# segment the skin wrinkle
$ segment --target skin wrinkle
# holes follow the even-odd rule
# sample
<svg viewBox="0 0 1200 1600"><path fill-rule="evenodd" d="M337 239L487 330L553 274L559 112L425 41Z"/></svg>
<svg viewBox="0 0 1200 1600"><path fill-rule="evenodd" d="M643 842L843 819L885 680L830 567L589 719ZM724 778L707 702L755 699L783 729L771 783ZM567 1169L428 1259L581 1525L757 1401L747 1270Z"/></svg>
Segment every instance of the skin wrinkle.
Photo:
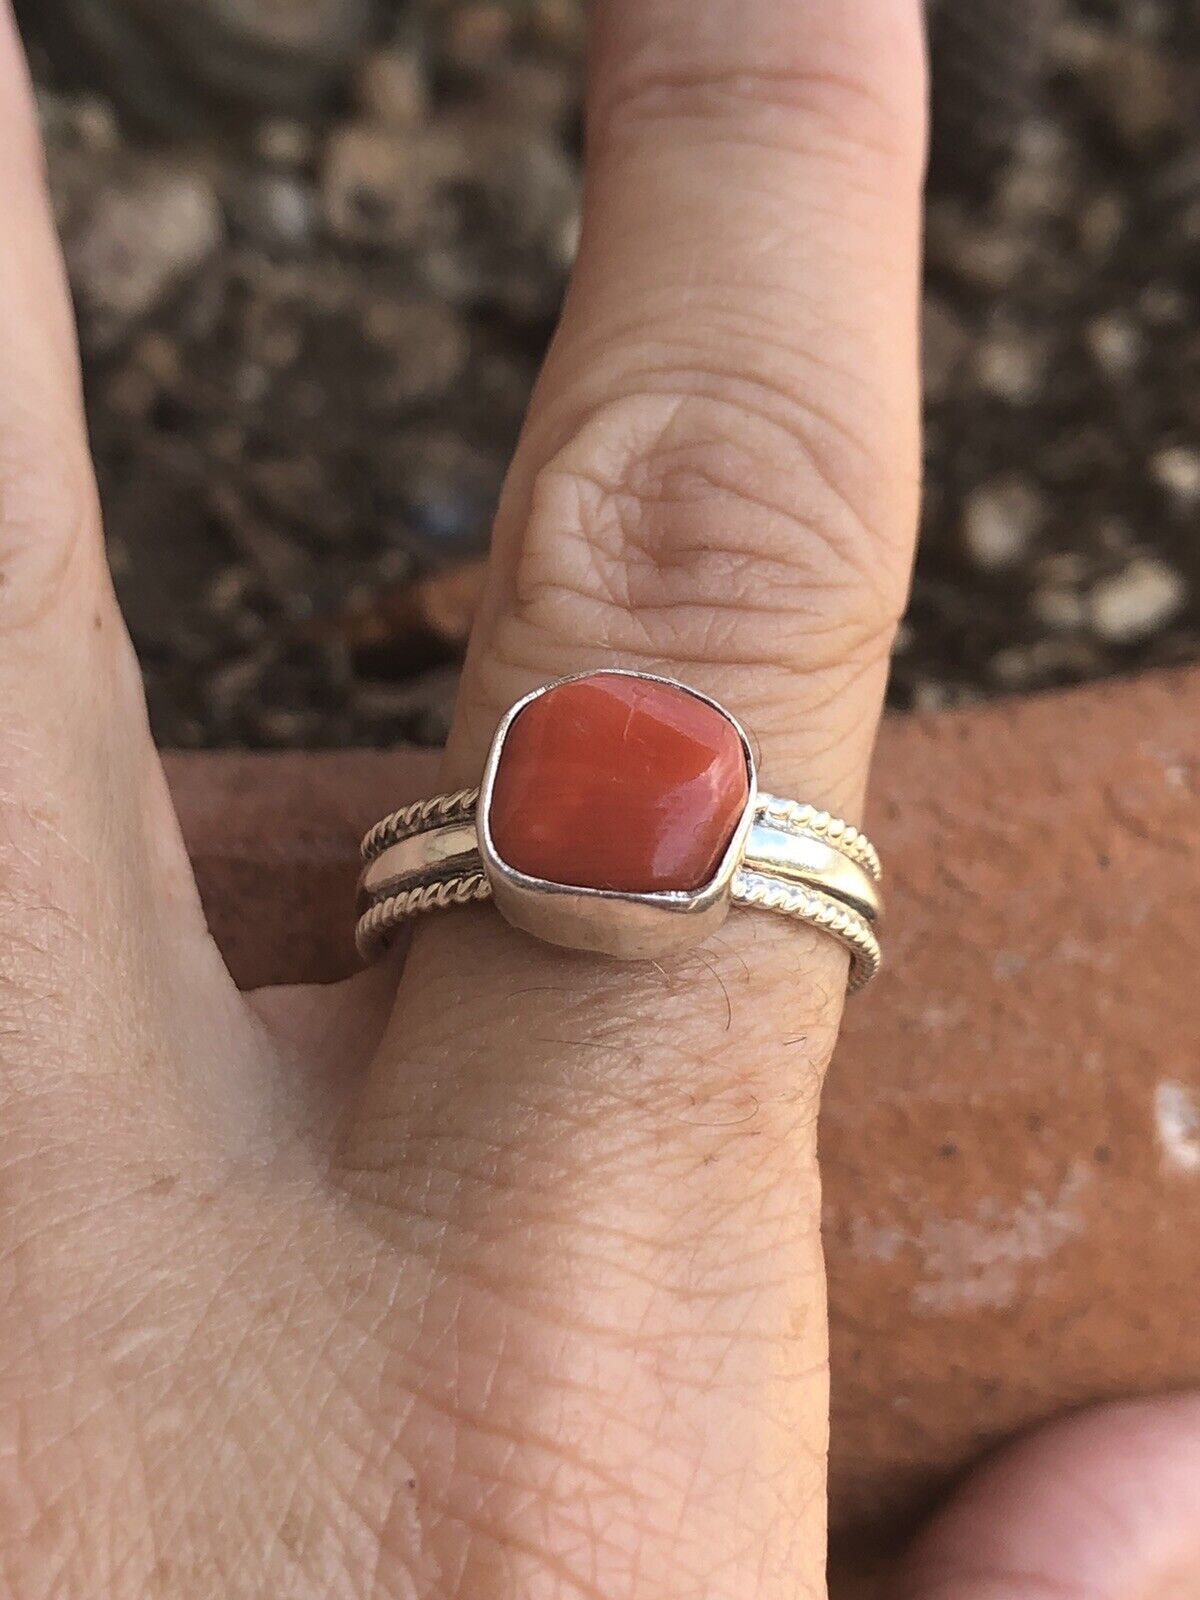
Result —
<svg viewBox="0 0 1200 1600"><path fill-rule="evenodd" d="M206 1318L202 1318L195 1329L195 1333L191 1335L193 1340L201 1337ZM269 1376L272 1365L268 1357L267 1360L262 1360L261 1365L261 1370ZM255 1242L253 1248L261 1253L261 1242ZM215 1300L212 1304L216 1304Z"/></svg>
<svg viewBox="0 0 1200 1600"><path fill-rule="evenodd" d="M510 1203L516 1189L512 1184L498 1191L494 1179L467 1162L452 1164L444 1141L436 1163L448 1187L447 1201L439 1204L426 1180L410 1195L390 1185L382 1205L401 1212L411 1226L445 1228L454 1222L459 1235L477 1244L495 1240L502 1227L500 1220L474 1224L466 1229L452 1207L464 1185L469 1184L474 1196L482 1190ZM521 1169L521 1224L527 1227L554 1228L566 1232L580 1225L580 1204L587 1198L578 1181L564 1185L556 1165L548 1179L528 1164ZM641 1166L641 1151L629 1145L606 1161L601 1156L597 1163L597 1176L613 1183L637 1173ZM664 1184L697 1179L704 1168L720 1157L719 1149L712 1149L662 1169ZM627 1245L648 1236L610 1226L608 1233L620 1243ZM707 1237L712 1230L698 1219L691 1219L697 1237ZM756 1168L748 1159L739 1159L739 1169L751 1179ZM764 1186L769 1184L770 1158L762 1160ZM757 1140L757 1130L749 1130L742 1137ZM655 1218L655 1231L661 1232L662 1218ZM656 1147L647 1140L647 1153L654 1153ZM748 1197L757 1191L747 1187Z"/></svg>
<svg viewBox="0 0 1200 1600"><path fill-rule="evenodd" d="M651 493L631 491L599 495L590 504L581 497L578 541L581 553L595 556L590 570L607 592L606 603L613 609L640 615L684 607L710 618L718 609L736 612L739 620L777 616L789 610L779 598L783 578L795 578L791 562L772 555L713 548L711 541L699 538L691 546L677 539L648 542L642 535L651 505L657 521L661 513L717 509L730 496L724 486L692 474L685 491L673 496L664 486ZM706 570L702 594L668 598L674 577L686 583L691 574ZM607 525L620 534L606 549L602 531ZM648 598L641 601L633 593L640 580L647 586ZM625 579L624 594L618 594L609 577ZM555 553L564 554L569 547L563 540ZM571 592L561 585L550 596ZM751 496L741 496L749 506L756 504ZM611 503L613 516L605 517L605 507ZM525 603L535 603L527 589ZM773 512L760 502L757 509Z"/></svg>
<svg viewBox="0 0 1200 1600"><path fill-rule="evenodd" d="M655 969L612 969L583 990L584 967L568 958L560 962L566 981L525 999L569 1032L610 1043L616 1060L601 1067L585 1058L564 1063L565 1080L554 1077L551 1102L556 1121L579 1100L596 1124L612 1129L614 1111L628 1110L644 1122L648 1111L658 1125L676 1093L683 1102L721 1085L742 1086L749 1053L788 1035L788 1016L764 1015L737 986L741 950L755 944L755 969L791 979L805 955L785 935L791 931L761 919L725 957L729 980L742 1003L738 1018L741 1039L714 1053L706 1033L713 1024L725 1035L725 993L717 989L664 987ZM429 971L427 977L441 1003L464 1007L464 1036L470 1039L490 1017L490 1001L485 998L477 1010L449 972ZM802 976L794 997L816 1044L833 1041L830 1028L819 1030L812 981ZM423 1034L420 1030L411 1035L410 1085L417 1091L426 1079L422 1073ZM437 1103L471 1106L474 1086L452 1079ZM650 1049L663 1052L652 1085L647 1084L638 1057ZM792 1087L803 1081L793 1057L786 1082ZM428 1039L428 1079L432 1083L437 1057ZM543 1068L531 1062L528 1083L540 1084ZM701 1024L696 1038L685 1027L692 1017ZM453 1131L439 1116L434 1129L441 1134ZM423 1118L411 1122L415 1136L422 1134ZM518 1067L507 1093L523 1081Z"/></svg>
<svg viewBox="0 0 1200 1600"><path fill-rule="evenodd" d="M610 1321L588 1319L575 1309L552 1316L547 1308L552 1298L543 1291L532 1295L527 1285L513 1286L503 1276L474 1271L471 1276L472 1287L502 1309L527 1314L526 1300L539 1301L530 1315L539 1329L576 1333L605 1342L608 1351L636 1354L653 1347L655 1341L648 1336L644 1326L625 1333ZM614 1297L614 1316L625 1311L628 1297L621 1289L654 1290L657 1286L649 1271L642 1273L626 1271L611 1286ZM777 1277L766 1276L756 1287L756 1292L790 1289L796 1285L796 1274L780 1270ZM671 1293L671 1306L691 1311L700 1303L711 1303L712 1295L687 1295L676 1290ZM697 1330L693 1329L689 1346L695 1357L701 1342ZM756 1337L752 1331L740 1329L746 1346L754 1345ZM595 1258L581 1251L578 1259L585 1265L595 1265ZM560 1262L565 1273L575 1263L568 1256ZM685 1387L707 1388L704 1384L694 1380ZM664 1333L661 1343L668 1344L672 1336Z"/></svg>
<svg viewBox="0 0 1200 1600"><path fill-rule="evenodd" d="M786 261L787 273L760 285L772 303L771 313L735 302L736 284L692 284L687 291L687 317L680 317L680 286L662 285L637 307L617 298L579 332L569 365L576 389L654 393L660 381L664 393L678 392L685 377L692 382L705 373L721 379L738 379L753 371L765 372L763 361L788 369L787 385L777 382L780 398L793 408L800 404L816 419L831 420L821 402L836 399L844 416L863 418L862 440L845 425L845 440L870 458L869 441L881 425L896 430L910 426L906 412L845 357L845 345L862 344L864 355L874 344L861 313L841 317L814 302L812 290L794 282L795 261ZM576 431L584 413L568 407L571 391L555 397L554 409L530 423L537 439L557 421L561 439ZM838 357L825 356L813 337L816 330L837 335ZM878 469L900 474L904 464L891 461Z"/></svg>
<svg viewBox="0 0 1200 1600"><path fill-rule="evenodd" d="M876 543L865 516L841 481L851 470L824 466L824 451L806 427L796 426L749 402L747 393L730 395L723 379L711 393L695 389L678 380L663 392L635 393L604 404L579 422L577 430L539 472L532 489L525 559L539 547L541 502L557 500L554 490L560 480L579 496L579 525L584 528L589 480L601 501L625 502L638 513L629 523L653 525L649 517L672 478L672 457L686 461L689 481L704 494L716 490L722 499L764 511L803 535L797 544L790 535L773 551L750 542L743 552L797 566L800 577L811 578L813 548L855 562L853 578L875 580L877 561L866 556ZM809 482L830 502L819 522L810 510ZM658 557L657 541L646 537L633 547L651 563ZM746 379L745 390L762 394L762 379ZM779 485L772 495L755 486L756 481ZM798 451L800 464L781 470L775 463L794 460ZM691 381L708 382L708 375L696 374Z"/></svg>
<svg viewBox="0 0 1200 1600"><path fill-rule="evenodd" d="M757 202L760 212L754 246L741 251L741 277L726 283L709 275L709 259L702 247L692 256L662 254L663 294L654 337L668 336L675 327L704 327L704 313L711 310L713 334L724 335L727 304L738 301L751 267L762 294L777 295L781 314L788 305L801 314L792 329L808 334L810 348L841 339L848 354L872 343L873 315L893 306L890 275L882 271L883 291L865 276L853 297L816 317L814 304L797 285L803 281L802 264L825 275L843 268L860 272L871 239L874 216L893 194L905 174L872 175L868 182L853 164L828 160L827 190L799 206L798 184L785 171L767 182L752 168L770 153L792 157L797 176L801 165L799 153L762 138L741 141L696 138L695 161L730 168L727 180L743 206ZM650 190L661 174L652 151L622 164L614 155L589 183L593 194L609 182L626 182ZM782 315L779 327L768 329L758 358L774 353L780 332L788 332ZM860 362L841 362L839 382L844 386ZM809 156L804 176L811 180L814 160ZM739 346L733 341L728 352L736 356ZM777 263L779 277L766 270Z"/></svg>
<svg viewBox="0 0 1200 1600"><path fill-rule="evenodd" d="M580 1227L592 1191L579 1181L561 1178L557 1160L547 1176L543 1172L544 1163L532 1156L513 1176L520 1181L501 1184L470 1161L454 1163L448 1141L442 1141L436 1165L447 1192L441 1201L423 1177L412 1194L391 1185L384 1198L373 1203L399 1209L409 1225L443 1229L453 1224L459 1236L473 1244L499 1241L515 1227L564 1230L568 1234ZM597 1175L620 1193L619 1185L636 1179L650 1156L658 1157L656 1169L665 1188L706 1181L704 1171L730 1142L664 1163L655 1142L647 1138L643 1147L628 1143L605 1159L602 1151L597 1157ZM664 1217L655 1213L652 1234L590 1220L583 1241L605 1236L624 1246L649 1242L663 1235ZM694 1233L672 1231L670 1241L675 1248L691 1239L707 1238L712 1232L710 1222L697 1219L680 1208L680 1224L689 1223ZM480 1219L467 1225L455 1213L463 1190L470 1187L472 1217L484 1209L476 1203L481 1193L489 1195L494 1215L484 1211ZM746 1199L758 1195L756 1162L738 1152L738 1166L746 1181ZM761 1161L763 1192L770 1196L770 1170L773 1157L769 1154ZM755 1141L754 1148L762 1150L757 1129L744 1129L741 1139ZM756 1259L751 1246L744 1259Z"/></svg>
<svg viewBox="0 0 1200 1600"><path fill-rule="evenodd" d="M852 526L859 532L866 528L878 539L893 519L878 512L885 502L895 503L897 488L916 492L916 480L872 470L866 438L873 429L888 425L890 419L880 414L879 398L845 407L855 415L855 426L843 421L831 406L811 401L801 406L785 384L766 370L755 371L711 358L687 368L660 363L646 391L635 388L630 374L628 396L678 394L719 414L726 409L745 421L756 420L762 424L764 449L755 475L770 482L777 474L781 484L803 482L803 469L793 466L790 481L773 463L786 460L793 449L834 503L843 502ZM796 517L791 495L761 496L763 506L783 516ZM713 435L718 442L726 440L730 430L718 428ZM754 456L746 451L748 464L755 470ZM741 486L752 504L754 496ZM727 487L738 487L736 478Z"/></svg>
<svg viewBox="0 0 1200 1600"><path fill-rule="evenodd" d="M910 108L892 106L888 82L798 59L783 66L730 57L684 65L677 60L657 64L631 55L623 68L607 76L603 91L590 96L587 126L594 156L603 157L605 143L639 148L660 135L664 124L694 128L717 142L760 136L759 122L786 130L788 138L779 137L778 148L809 159L829 157L860 173L899 159L920 165L924 158L923 140L914 140Z"/></svg>
<svg viewBox="0 0 1200 1600"><path fill-rule="evenodd" d="M738 604L713 616L707 602L684 602L656 606L653 615L660 620L654 628L647 618L634 645L628 631L617 633L602 620L614 614L614 608L600 601L593 608L588 598L573 587L540 584L527 605L526 629L540 643L553 632L564 633L574 611L584 611L591 634L609 633L614 638L608 656L628 661L631 657L653 666L667 658L678 668L712 666L716 661L728 670L764 668L784 670L786 641L773 650L760 647L755 661L740 660L723 640L738 641L747 624L757 619L748 607ZM889 619L877 626L866 625L853 630L848 648L838 649L838 630L820 628L809 638L828 643L827 655L814 656L814 664L805 674L806 685L825 677L855 685L855 674L877 671L888 659L897 623ZM687 655L673 643L675 636L692 638L703 637L707 647L694 657ZM812 704L812 713L827 709L840 695L840 687ZM534 651L513 652L512 663L533 658ZM781 617L783 612L764 612L767 618ZM616 608L617 615L630 618L624 608ZM646 615L639 609L634 614L640 618Z"/></svg>
<svg viewBox="0 0 1200 1600"><path fill-rule="evenodd" d="M631 95L626 105L606 107L586 126L590 152L600 166L638 154L655 130L679 146L689 145L722 155L749 154L757 158L778 157L813 168L824 163L847 177L849 194L877 194L883 182L864 169L864 157L880 172L911 162L913 153L891 144L883 130L876 142L866 137L858 125L850 142L822 137L815 119L801 123L784 107L742 92L742 82L724 86L698 85L692 97L683 85L676 91L666 85ZM755 126L737 116L748 110L755 116Z"/></svg>
<svg viewBox="0 0 1200 1600"><path fill-rule="evenodd" d="M727 175L738 196L736 226L751 213L771 213L772 225L752 256L740 251L736 261L710 249L682 258L672 234L644 245L638 261L639 295L620 294L603 279L593 284L584 273L573 289L574 297L588 296L588 316L577 332L573 300L568 299L569 346L556 350L560 389L534 424L539 455L553 454L554 442L541 437L577 392L607 395L618 392L626 375L675 350L700 352L701 359L680 363L702 373L712 358L737 376L776 372L792 407L818 405L821 399L841 399L843 427L863 409L887 417L895 431L913 432L912 412L891 372L872 368L881 353L880 316L895 316L904 307L895 278L877 257L866 257L862 247L879 234L880 209L892 205L897 189L891 177L879 189L848 189L844 174L834 200L826 201L804 166L796 163L796 182L764 188L753 164L743 160ZM649 191L643 202L651 211L654 189L670 182L668 160L647 154L640 164L613 163L593 181L604 201L635 180ZM897 471L904 457L886 461L871 453L876 470ZM829 284L844 278L845 293L831 297ZM709 166L720 164L721 152L706 152ZM691 197L699 213L708 189ZM754 215L756 234L764 217Z"/></svg>
<svg viewBox="0 0 1200 1600"><path fill-rule="evenodd" d="M696 1175L725 1154L734 1156L739 1170L752 1172L757 1164L770 1168L783 1141L790 1137L795 1117L811 1120L802 1103L797 1112L785 1103L780 1112L756 1110L757 1125L751 1127L744 1118L732 1123L712 1118L706 1123L689 1115L680 1119L679 1135L674 1139L677 1156L664 1149L652 1108L644 1106L637 1111L637 1120L623 1134L618 1126L608 1129L602 1148L584 1129L584 1136L573 1140L556 1160L566 1160L574 1156L593 1160L597 1179L613 1180L638 1174L652 1156L654 1169L677 1183L684 1174ZM503 1183L465 1163L465 1170L452 1170L454 1183L469 1179L474 1195L488 1195L490 1204L510 1196L517 1184L506 1179ZM389 1172L382 1195L374 1202L385 1210L390 1203L402 1204L405 1213L414 1210ZM524 1162L514 1175L536 1203L536 1185L554 1180L543 1179ZM440 1152L454 1149L454 1136L448 1129L437 1141ZM427 1193L432 1208L419 1214L432 1223L440 1218L431 1191ZM557 1126L540 1137L540 1144L564 1132ZM440 1170L446 1171L447 1154L437 1156ZM412 1154L414 1163L422 1158L419 1144ZM579 1180L565 1189L568 1197Z"/></svg>
<svg viewBox="0 0 1200 1600"><path fill-rule="evenodd" d="M573 1507L584 1499L575 1484L571 1481L568 1490L562 1491L562 1498L569 1506ZM629 1483L624 1483L618 1491L618 1500L629 1499L630 1489ZM696 1469L693 1462L689 1462L684 1471L692 1478L696 1478ZM589 1496L585 1501L593 1513L598 1502ZM546 1488L542 1487L538 1497L546 1500ZM654 1430L652 1426L648 1435L653 1446Z"/></svg>
<svg viewBox="0 0 1200 1600"><path fill-rule="evenodd" d="M470 1241L454 1230L459 1251L442 1246L446 1261L453 1261L456 1272L469 1275L471 1287L487 1295L499 1309L533 1317L538 1327L577 1332L605 1341L608 1348L636 1352L644 1347L645 1329L628 1333L612 1320L626 1301L629 1288L654 1293L664 1290L661 1267L636 1270L620 1258L604 1258L614 1275L613 1290L614 1308L609 1320L584 1317L576 1306L557 1309L558 1296L539 1283L509 1282L513 1269L488 1271L477 1266L460 1247ZM566 1275L575 1265L594 1273L601 1259L589 1247L589 1235L595 1233L586 1218L562 1226L562 1234L575 1234L574 1250L561 1252L557 1256ZM797 1282L794 1269L778 1268L775 1275L763 1269L754 1285L754 1293L785 1289ZM712 1293L684 1290L675 1286L669 1290L671 1305L689 1309L712 1302ZM786 1260L785 1243L776 1243L770 1254ZM805 1229L795 1237L794 1243L809 1242ZM755 1342L754 1330L747 1330L747 1342ZM450 1226L445 1228L443 1238L451 1234ZM721 1293L733 1294L729 1285ZM659 1262L665 1252L658 1248ZM706 1236L704 1247L713 1242Z"/></svg>

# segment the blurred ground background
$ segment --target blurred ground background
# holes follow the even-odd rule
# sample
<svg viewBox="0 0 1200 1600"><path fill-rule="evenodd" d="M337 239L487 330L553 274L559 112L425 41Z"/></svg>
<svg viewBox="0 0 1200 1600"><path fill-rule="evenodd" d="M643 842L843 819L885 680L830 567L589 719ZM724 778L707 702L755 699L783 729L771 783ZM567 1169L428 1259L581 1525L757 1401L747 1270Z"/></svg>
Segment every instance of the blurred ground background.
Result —
<svg viewBox="0 0 1200 1600"><path fill-rule="evenodd" d="M90 416L117 585L145 668L155 735L166 745L330 746L442 739L497 488L563 288L578 231L580 8L579 0L27 0L17 7L35 64L55 201L81 321ZM1086 679L1200 656L1200 12L1169 0L931 0L937 77L925 308L928 496L912 607L897 645L892 702L922 708Z"/></svg>

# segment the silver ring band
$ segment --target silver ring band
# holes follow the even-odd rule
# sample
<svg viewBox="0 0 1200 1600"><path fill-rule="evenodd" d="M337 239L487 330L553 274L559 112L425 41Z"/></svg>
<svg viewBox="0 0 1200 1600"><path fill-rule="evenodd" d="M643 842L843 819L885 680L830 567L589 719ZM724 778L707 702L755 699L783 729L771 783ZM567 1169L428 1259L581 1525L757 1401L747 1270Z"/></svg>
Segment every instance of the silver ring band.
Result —
<svg viewBox="0 0 1200 1600"><path fill-rule="evenodd" d="M733 904L790 916L838 939L852 951L851 992L865 986L879 971L882 951L872 925L882 916L881 863L874 847L863 832L817 808L761 793L732 888ZM361 913L356 932L357 947L365 960L376 957L402 923L419 914L489 901L492 895L478 848L477 820L478 788L418 801L380 821L362 841L364 867L360 880Z"/></svg>

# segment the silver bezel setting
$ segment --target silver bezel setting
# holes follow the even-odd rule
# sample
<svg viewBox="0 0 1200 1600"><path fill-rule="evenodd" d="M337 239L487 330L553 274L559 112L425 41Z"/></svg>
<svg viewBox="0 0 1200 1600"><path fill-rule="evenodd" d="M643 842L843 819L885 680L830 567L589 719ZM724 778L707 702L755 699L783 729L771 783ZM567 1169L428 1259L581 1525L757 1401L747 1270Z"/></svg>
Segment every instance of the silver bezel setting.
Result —
<svg viewBox="0 0 1200 1600"><path fill-rule="evenodd" d="M534 690L510 708L496 730L484 772L476 820L479 854L497 907L510 924L538 938L558 946L625 959L649 959L687 949L705 940L721 927L730 909L733 881L744 854L757 803L757 779L754 758L746 734L735 718L718 702L691 687L657 675L620 669L601 669L560 679ZM543 695L566 684L596 677L636 678L686 693L718 712L736 731L745 757L748 782L747 804L713 879L696 891L635 893L571 886L529 876L506 864L494 847L489 824L492 795L508 732L521 713Z"/></svg>

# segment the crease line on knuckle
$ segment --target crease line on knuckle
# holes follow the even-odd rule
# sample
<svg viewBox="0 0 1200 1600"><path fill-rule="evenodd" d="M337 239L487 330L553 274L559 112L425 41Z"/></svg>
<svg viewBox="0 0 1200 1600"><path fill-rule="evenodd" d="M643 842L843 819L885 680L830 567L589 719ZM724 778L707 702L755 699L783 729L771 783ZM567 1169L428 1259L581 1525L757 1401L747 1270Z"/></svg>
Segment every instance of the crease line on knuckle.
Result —
<svg viewBox="0 0 1200 1600"><path fill-rule="evenodd" d="M885 81L875 84L864 74L806 64L776 67L719 63L688 68L632 67L617 76L594 98L588 117L589 141L603 146L619 138L639 138L667 123L719 125L722 134L769 144L801 154L837 155L850 161L866 158L888 164L921 151L920 97L912 94L911 109L901 106ZM789 139L770 131L770 123L785 120L796 129ZM756 117L762 125L752 130Z"/></svg>
<svg viewBox="0 0 1200 1600"><path fill-rule="evenodd" d="M772 498L750 491L749 476L717 471L716 464L747 423L762 431L754 449L742 447L743 466L760 471L776 460L794 462L778 479L780 487L794 492L811 479L852 523L854 532L867 542L887 547L888 511L881 505L866 504L867 493L889 499L909 487L896 468L882 459L889 451L862 436L869 431L874 439L899 430L882 414L868 430L850 426L833 407L818 404L803 381L785 382L768 373L708 359L702 363L653 367L624 374L617 394L592 406L577 419L568 442L548 461L538 479L545 481L591 433L600 431L607 416L657 405L666 413L643 448L625 452L626 460L652 468L663 456L695 451L701 464L688 475L695 480L708 478L713 488L798 522L797 494L784 492ZM667 441L688 408L707 407L731 426L694 430L673 446ZM632 488L585 466L569 468L575 477L602 492ZM834 364L805 356L829 378ZM844 407L859 414L866 408L857 401Z"/></svg>
<svg viewBox="0 0 1200 1600"><path fill-rule="evenodd" d="M871 368L871 351L853 355L862 340L862 318L835 319L824 307L816 309L810 294L790 283L759 286L769 312L744 302L730 305L735 290L724 283L693 291L686 328L663 331L644 310L622 322L608 321L579 352L580 365L602 363L607 348L627 352L649 351L639 362L625 356L617 381L623 394L702 399L736 407L806 441L815 425L865 464L878 453L869 440L908 427L907 415L883 401L877 387L852 375L852 367ZM786 339L788 324L802 327L818 318L824 340L832 333L844 343L839 359L821 354L811 334ZM767 349L790 368L786 379L764 368L759 353ZM840 409L816 399L820 389L842 394ZM856 418L853 428L839 411Z"/></svg>

